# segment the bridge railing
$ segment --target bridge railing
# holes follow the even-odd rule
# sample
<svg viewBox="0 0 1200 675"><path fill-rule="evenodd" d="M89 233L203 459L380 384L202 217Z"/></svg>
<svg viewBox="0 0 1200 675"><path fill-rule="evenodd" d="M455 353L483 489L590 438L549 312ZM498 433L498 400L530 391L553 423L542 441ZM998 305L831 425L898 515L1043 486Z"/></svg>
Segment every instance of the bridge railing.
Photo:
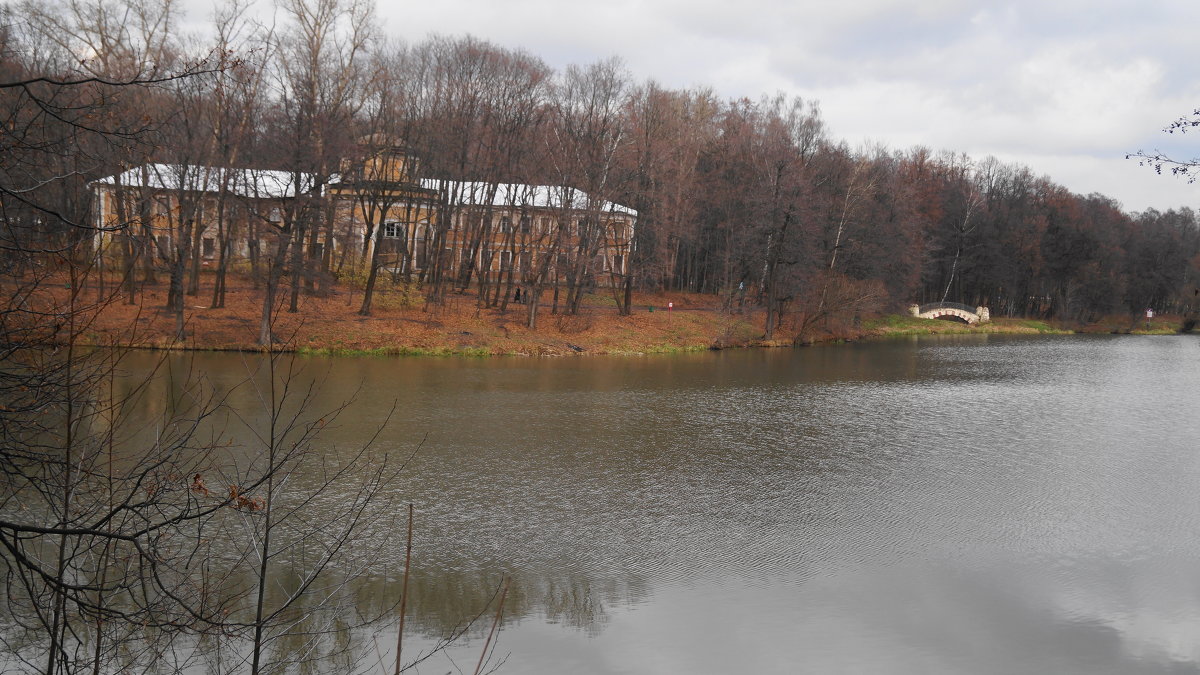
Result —
<svg viewBox="0 0 1200 675"><path fill-rule="evenodd" d="M978 308L959 303L943 302L920 305L919 312L924 313L930 311L941 309L956 309L968 312L974 314Z"/></svg>

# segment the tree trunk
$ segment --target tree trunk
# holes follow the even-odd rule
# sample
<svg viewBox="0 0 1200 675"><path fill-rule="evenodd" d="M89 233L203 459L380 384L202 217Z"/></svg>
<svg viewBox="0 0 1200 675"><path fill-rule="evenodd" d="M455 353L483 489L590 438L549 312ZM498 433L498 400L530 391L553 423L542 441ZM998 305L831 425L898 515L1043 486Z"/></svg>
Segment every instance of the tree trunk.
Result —
<svg viewBox="0 0 1200 675"><path fill-rule="evenodd" d="M278 282L287 258L292 238L289 232L280 232L275 256L267 259L268 267L266 278L266 285L260 319L260 327L259 346L270 349L274 341L272 315L274 308Z"/></svg>
<svg viewBox="0 0 1200 675"><path fill-rule="evenodd" d="M301 277L304 276L304 258L303 245L306 233L304 224L296 229L294 237L295 241L292 243L291 262L290 299L288 313L298 313L298 301Z"/></svg>
<svg viewBox="0 0 1200 675"><path fill-rule="evenodd" d="M375 244L372 249L369 272L364 291L363 301L358 312L359 315L366 316L370 316L374 289L378 274L380 255L381 243L379 234L383 228L376 228Z"/></svg>

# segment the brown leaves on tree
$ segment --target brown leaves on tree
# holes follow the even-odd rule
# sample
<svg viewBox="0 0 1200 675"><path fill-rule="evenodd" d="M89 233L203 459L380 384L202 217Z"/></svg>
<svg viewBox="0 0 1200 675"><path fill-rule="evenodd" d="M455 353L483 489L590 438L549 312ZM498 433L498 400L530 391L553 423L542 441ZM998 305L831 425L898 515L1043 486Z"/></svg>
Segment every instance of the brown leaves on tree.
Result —
<svg viewBox="0 0 1200 675"><path fill-rule="evenodd" d="M264 510L266 506L265 499L258 497L253 497L243 494L242 490L236 483L228 486L228 496L227 501L229 505L238 510L257 511ZM212 492L206 485L201 473L196 473L192 478L190 489L194 494L206 497L212 496Z"/></svg>
<svg viewBox="0 0 1200 675"><path fill-rule="evenodd" d="M192 492L204 496L210 496L210 491L203 482L202 474L196 473L192 480L191 487Z"/></svg>
<svg viewBox="0 0 1200 675"><path fill-rule="evenodd" d="M233 508L240 510L259 511L265 509L265 500L257 497L251 497L241 494L240 489L237 485L229 485L229 501Z"/></svg>

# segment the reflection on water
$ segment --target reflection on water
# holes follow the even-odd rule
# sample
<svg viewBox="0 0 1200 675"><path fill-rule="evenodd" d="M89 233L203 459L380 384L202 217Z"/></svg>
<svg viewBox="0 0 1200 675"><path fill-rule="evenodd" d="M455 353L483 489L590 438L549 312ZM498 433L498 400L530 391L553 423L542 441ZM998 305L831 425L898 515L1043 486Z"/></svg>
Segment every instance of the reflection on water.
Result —
<svg viewBox="0 0 1200 675"><path fill-rule="evenodd" d="M416 643L427 644L479 611L507 574L514 578L500 649L511 653L504 672L656 673L661 672L1125 673L1200 672L1200 547L1198 537L1200 342L1184 337L951 338L798 350L727 352L663 358L495 359L308 359L308 370L322 375L321 406L356 397L355 405L329 430L324 442L348 445L365 440L394 406L396 411L377 452L415 453L400 497L417 505L412 612ZM397 600L403 555L398 549L380 558L356 590L360 604L384 607ZM220 389L245 377L245 356L199 355L194 362ZM256 402L240 389L229 402L248 414ZM458 657L472 663L479 639L462 644Z"/></svg>

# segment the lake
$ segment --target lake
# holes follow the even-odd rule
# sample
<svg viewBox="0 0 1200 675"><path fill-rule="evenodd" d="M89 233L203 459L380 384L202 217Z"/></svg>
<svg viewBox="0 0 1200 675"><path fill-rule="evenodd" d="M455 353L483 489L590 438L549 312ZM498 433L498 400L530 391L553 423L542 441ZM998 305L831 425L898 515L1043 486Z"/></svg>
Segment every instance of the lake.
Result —
<svg viewBox="0 0 1200 675"><path fill-rule="evenodd" d="M488 604L505 575L513 579L495 655L507 658L501 673L1200 673L1200 341L1194 336L966 336L783 350L730 351L677 356L534 359L302 358L307 373L322 377L314 407L355 403L324 432L319 442L346 445L362 442L395 409L373 453L414 454L393 496L416 505L412 602L404 652L415 652ZM375 561L354 588L367 605L398 596L403 542ZM488 613L451 649L421 664L419 673L473 668L491 620ZM203 354L172 357L174 370L188 363L224 388L242 377L256 356ZM229 402L252 416L255 401L243 392ZM155 356L137 353L126 365L135 373ZM388 528L402 536L405 514L396 512ZM394 628L378 640L384 653L395 638Z"/></svg>

